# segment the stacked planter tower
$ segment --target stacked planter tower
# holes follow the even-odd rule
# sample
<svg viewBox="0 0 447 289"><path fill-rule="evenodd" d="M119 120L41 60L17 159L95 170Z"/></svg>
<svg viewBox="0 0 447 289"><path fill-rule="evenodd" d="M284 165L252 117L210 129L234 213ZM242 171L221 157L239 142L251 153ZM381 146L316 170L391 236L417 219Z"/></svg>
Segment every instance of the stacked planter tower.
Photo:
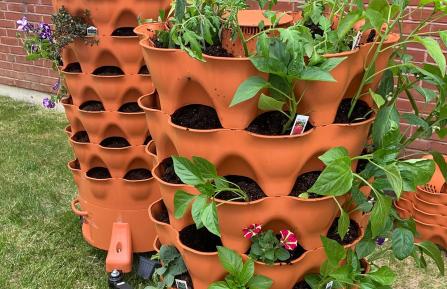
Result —
<svg viewBox="0 0 447 289"><path fill-rule="evenodd" d="M153 224L147 217L147 207L160 196L158 187L150 172L153 167L155 159L153 143L145 119L145 114L136 104L138 97L154 91L149 72L146 68L138 43L138 38L132 31L138 24L138 17L147 18L156 18L160 10L165 10L168 6L167 1L137 0L94 1L88 0L53 0L53 6L56 11L63 6L72 15L82 15L87 10L90 16L91 27L96 33L97 44L90 45L81 41L76 41L64 49L62 73L69 93L62 101L70 124L66 130L76 158L68 164L78 188L78 195L71 205L73 212L82 218L82 232L85 239L91 246L108 251L106 266L107 271L118 270L125 272L132 271L132 253L152 251L155 232ZM145 153L147 147L151 152Z"/></svg>
<svg viewBox="0 0 447 289"><path fill-rule="evenodd" d="M309 116L313 128L300 135L288 136L267 136L249 132L245 129L261 112L257 106L257 98L230 108L230 103L239 85L251 76L259 76L267 79L267 75L256 70L248 58L240 57L217 57L204 55L205 62L195 60L182 50L157 48L152 41L155 31L165 27L160 22L140 25L135 31L139 35L145 61L150 71L156 92L140 97L139 103L146 113L148 126L157 147L157 164L151 172L159 186L162 199L152 204L149 210L149 214L156 227L159 244L174 245L182 256L191 276L194 289L206 289L213 282L224 279L226 273L219 261L217 252L201 252L185 245L182 239L182 232L194 223L190 214L178 220L174 216L174 195L177 190L183 190L192 194L199 194L192 186L167 182L163 177L164 171L173 169L169 164L169 158L174 155L190 158L194 156L205 158L216 166L220 176L241 176L255 181L266 195L259 200L245 203L218 200L217 210L222 244L247 258L250 242L242 235L242 229L254 224L262 224L264 228L278 232L283 229L288 229L296 234L299 244L306 250L303 255L289 264L266 265L255 261L255 272L273 279L273 289L291 289L308 273L317 272L326 258L320 236L325 236L336 219L339 211L337 204L332 197L306 199L290 195L299 176L311 172L320 171L325 167L318 157L331 148L341 146L347 148L351 157L360 155L365 146L374 116L364 121L350 124L338 124L333 122L338 108L343 99L352 97L358 88L364 72L364 64L369 61L369 51L374 48L374 43L365 43L355 50L325 57L347 56L346 60L331 72L337 82L301 81L295 85L295 95L303 95L298 112ZM222 127L214 129L195 129L184 127L173 122L172 115L191 104L212 107L216 112ZM354 212L350 217L358 224L361 231L357 239L346 246L353 247L362 237L369 216ZM390 48L375 62L378 71L386 66L391 52ZM169 215L169 223L160 221L158 217L166 208ZM376 88L380 80L379 76L364 89ZM386 45L397 41L398 36L392 35ZM338 203L346 204L348 196L338 198ZM362 99L372 107L372 101L368 96ZM250 25L256 27L260 20L254 20ZM240 18L239 23L247 22Z"/></svg>

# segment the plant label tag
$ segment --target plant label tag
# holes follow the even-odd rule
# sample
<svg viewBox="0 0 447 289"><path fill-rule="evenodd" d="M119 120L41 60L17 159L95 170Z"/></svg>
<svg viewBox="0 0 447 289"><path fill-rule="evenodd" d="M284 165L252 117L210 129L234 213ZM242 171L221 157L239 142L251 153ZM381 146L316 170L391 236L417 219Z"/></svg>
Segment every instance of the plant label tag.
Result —
<svg viewBox="0 0 447 289"><path fill-rule="evenodd" d="M352 47L352 51L353 50L359 46L361 39L362 34L359 30L356 36L353 41Z"/></svg>
<svg viewBox="0 0 447 289"><path fill-rule="evenodd" d="M177 279L175 279L176 285L177 288L180 289L189 289L189 288L186 281Z"/></svg>
<svg viewBox="0 0 447 289"><path fill-rule="evenodd" d="M325 288L328 289L332 289L334 281L329 281L331 282L327 283Z"/></svg>
<svg viewBox="0 0 447 289"><path fill-rule="evenodd" d="M309 120L309 116L301 115L297 115L293 126L290 135L298 135L302 134L305 130L306 127Z"/></svg>
<svg viewBox="0 0 447 289"><path fill-rule="evenodd" d="M139 259L139 263L138 268L137 275L146 280L150 279L152 276L156 268L158 268L161 266L159 262L140 256Z"/></svg>
<svg viewBox="0 0 447 289"><path fill-rule="evenodd" d="M98 32L98 29L96 27L92 26L90 26L89 28L88 26L86 33L88 37L92 37L97 36Z"/></svg>

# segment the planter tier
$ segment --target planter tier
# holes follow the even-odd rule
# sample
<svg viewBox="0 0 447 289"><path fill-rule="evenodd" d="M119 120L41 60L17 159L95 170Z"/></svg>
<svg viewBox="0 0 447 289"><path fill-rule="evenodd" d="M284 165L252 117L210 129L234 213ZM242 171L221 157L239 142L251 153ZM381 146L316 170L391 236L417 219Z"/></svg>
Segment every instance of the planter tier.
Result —
<svg viewBox="0 0 447 289"><path fill-rule="evenodd" d="M130 102L135 102L143 95L154 91L150 75L139 74L112 76L102 76L84 73L75 73L63 72L64 77L71 97L74 105L78 107L88 101L101 101L106 111L117 111L124 104Z"/></svg>
<svg viewBox="0 0 447 289"><path fill-rule="evenodd" d="M162 49L154 47L151 40L156 30L162 29L163 24L157 23L140 25L134 32L140 36L143 53L147 66L151 72L153 82L160 96L161 111L171 115L179 108L189 104L202 104L215 108L223 127L234 129L244 129L260 112L257 105L259 99L255 98L232 107L229 106L234 95L240 84L251 76L260 76L266 79L267 75L256 70L248 58L232 58L216 57L204 55L206 62L201 62L192 58L184 51L177 49ZM337 82L305 81L298 81L295 86L295 92L297 96L303 96L298 109L299 114L310 115L312 122L316 127L333 123L338 106L343 98L352 98L360 84L361 79L364 73L364 64L370 60L374 44L366 44L355 50L337 54L326 55L326 57L348 57L331 72ZM392 52L389 48L382 54L376 62L377 72L385 67ZM386 42L386 47L398 41L399 37L393 34ZM376 86L382 76L378 74L370 86ZM368 95L365 100L371 104L371 100Z"/></svg>
<svg viewBox="0 0 447 289"><path fill-rule="evenodd" d="M100 36L95 38L99 41L97 45L88 45L82 40L78 40L66 47L63 52L63 58L66 63L79 63L83 72L88 73L93 73L95 69L105 66L111 66L118 67L123 70L124 74L138 74L141 68L145 65L141 51L141 50L138 44L139 40L138 36Z"/></svg>
<svg viewBox="0 0 447 289"><path fill-rule="evenodd" d="M157 17L160 10L168 11L170 6L170 1L166 0L52 0L54 11L59 9L63 6L73 15L82 15L83 11L87 10L90 12L90 16L92 23L98 30L99 35L111 35L117 28L128 27L136 27L138 24L138 17L145 19L154 19Z"/></svg>
<svg viewBox="0 0 447 289"><path fill-rule="evenodd" d="M174 229L171 225L157 221L153 216L161 211L161 199L152 204L149 210L150 219L155 223L156 229L160 243L164 245L174 245L179 251L183 258L191 276L195 289L207 289L211 283L219 280L223 280L227 273L220 263L217 253L206 253L197 251L182 244L179 237L179 230ZM271 289L290 289L307 274L319 272L320 267L327 257L322 247L305 252L301 257L289 264L276 264L272 266L267 265L260 262L255 262L255 273L266 276L273 280L273 284ZM361 236L351 244L345 247L353 248L363 237L364 233L364 228L361 224L365 223L366 215L356 214L353 218L360 224L361 230ZM246 254L242 254L243 258L247 258ZM192 224L192 220L190 223L184 226Z"/></svg>
<svg viewBox="0 0 447 289"><path fill-rule="evenodd" d="M89 137L91 143L98 144L105 139L112 136L125 138L131 145L136 146L143 145L149 135L145 114L144 112L131 113L127 113L116 111L90 111L80 110L78 106L70 103L68 99L63 99L62 101L68 121L71 125L71 130L75 133L81 131L86 131Z"/></svg>
<svg viewBox="0 0 447 289"><path fill-rule="evenodd" d="M301 135L289 136L264 136L241 130L218 129L210 130L198 130L181 127L172 123L169 116L156 108L156 94L143 96L139 101L139 105L145 110L151 135L157 145L157 152L158 160L161 161L172 155L179 155L187 157L198 156L205 158L217 166L220 175L240 175L254 179L268 196L285 196L289 195L298 176L304 173L323 169L323 163L317 158L331 147L344 146L352 156L360 155L365 145L371 124L374 118L355 124L336 124L315 128Z"/></svg>

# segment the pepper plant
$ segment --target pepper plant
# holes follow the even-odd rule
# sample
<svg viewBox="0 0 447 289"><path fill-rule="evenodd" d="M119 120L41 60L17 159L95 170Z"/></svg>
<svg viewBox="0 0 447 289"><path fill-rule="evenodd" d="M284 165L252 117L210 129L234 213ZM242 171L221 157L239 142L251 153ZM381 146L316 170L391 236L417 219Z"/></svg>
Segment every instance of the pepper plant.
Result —
<svg viewBox="0 0 447 289"><path fill-rule="evenodd" d="M172 156L175 172L183 183L194 186L200 194L194 195L182 190L176 191L174 198L175 217L179 219L184 216L192 202L191 213L197 229L204 227L214 234L220 237L220 233L217 214L217 205L215 200L221 192L232 192L238 196L232 200L243 200L248 201L248 195L235 184L218 175L216 168L211 162L199 157L192 157L192 160L178 156Z"/></svg>
<svg viewBox="0 0 447 289"><path fill-rule="evenodd" d="M225 277L224 281L218 281L211 284L207 289L267 289L271 287L273 282L271 279L262 275L256 275L255 272L254 262L250 257L244 263L240 255L236 252L225 247L217 246L219 259L222 265L229 274Z"/></svg>

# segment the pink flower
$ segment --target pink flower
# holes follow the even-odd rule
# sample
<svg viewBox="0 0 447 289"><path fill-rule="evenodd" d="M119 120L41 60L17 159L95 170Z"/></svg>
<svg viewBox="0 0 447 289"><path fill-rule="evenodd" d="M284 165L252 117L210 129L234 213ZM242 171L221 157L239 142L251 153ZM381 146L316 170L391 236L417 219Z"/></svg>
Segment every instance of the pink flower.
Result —
<svg viewBox="0 0 447 289"><path fill-rule="evenodd" d="M292 251L297 248L298 244L297 238L295 234L289 230L282 230L280 231L281 239L280 241L282 245L286 250Z"/></svg>
<svg viewBox="0 0 447 289"><path fill-rule="evenodd" d="M242 230L245 238L250 239L257 235L261 232L262 228L262 225L260 224L251 224L249 227Z"/></svg>

